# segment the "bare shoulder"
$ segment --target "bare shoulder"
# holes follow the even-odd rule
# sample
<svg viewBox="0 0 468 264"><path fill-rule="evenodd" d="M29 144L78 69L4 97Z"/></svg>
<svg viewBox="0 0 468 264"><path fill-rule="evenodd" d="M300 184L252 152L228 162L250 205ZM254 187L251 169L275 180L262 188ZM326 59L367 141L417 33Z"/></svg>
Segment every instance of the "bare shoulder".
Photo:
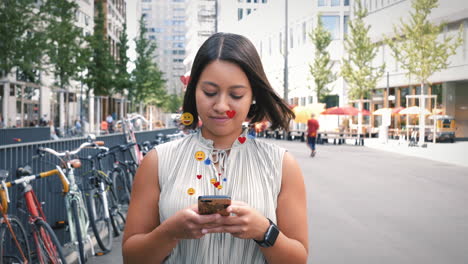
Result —
<svg viewBox="0 0 468 264"><path fill-rule="evenodd" d="M128 238L135 234L148 233L150 232L159 225L159 192L160 194L158 175L158 157L156 149L152 150L146 155L136 173L132 188L131 199L128 211L124 237L123 241L125 242ZM141 216L144 211L144 217Z"/></svg>
<svg viewBox="0 0 468 264"><path fill-rule="evenodd" d="M287 185L289 184L294 186L295 184L299 183L303 184L303 177L302 172L298 163L296 159L287 151L284 154L283 158L282 171L282 183L283 187L285 183Z"/></svg>

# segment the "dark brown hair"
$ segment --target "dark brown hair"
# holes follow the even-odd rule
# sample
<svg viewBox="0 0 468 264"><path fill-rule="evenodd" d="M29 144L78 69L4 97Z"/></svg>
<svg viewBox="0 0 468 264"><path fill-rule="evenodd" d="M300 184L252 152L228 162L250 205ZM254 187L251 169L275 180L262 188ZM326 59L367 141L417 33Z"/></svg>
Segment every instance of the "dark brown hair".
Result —
<svg viewBox="0 0 468 264"><path fill-rule="evenodd" d="M230 62L239 66L246 75L252 88L253 96L256 102L249 110L248 117L252 123L262 121L266 118L271 124L271 129L282 128L288 131L290 120L295 117L293 112L272 88L267 78L262 65L261 60L254 46L246 37L239 35L227 33L216 33L209 37L203 44L198 51L194 60L191 73L190 80L187 86L183 104L183 111L191 113L194 117L194 121L190 127L194 129L197 125L198 115L196 105L195 90L201 74L207 65L216 60L220 60Z"/></svg>

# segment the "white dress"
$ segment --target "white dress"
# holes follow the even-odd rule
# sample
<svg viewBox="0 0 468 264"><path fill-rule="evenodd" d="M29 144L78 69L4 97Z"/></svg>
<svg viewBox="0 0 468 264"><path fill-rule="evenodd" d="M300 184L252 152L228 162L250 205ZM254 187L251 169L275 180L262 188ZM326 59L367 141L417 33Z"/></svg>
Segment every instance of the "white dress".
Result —
<svg viewBox="0 0 468 264"><path fill-rule="evenodd" d="M281 187L282 163L285 150L275 145L246 136L246 130L233 145L228 156L225 151L217 151L213 149L213 142L203 138L199 132L179 140L163 144L156 147L158 157L160 193L159 209L160 221L164 221L180 210L197 203L198 195L228 195L234 200L243 201L276 223L276 214L277 200ZM164 263L193 263L197 264L212 263L266 263L265 259L258 246L252 239L242 239L236 238L226 233L208 234L200 239L181 240ZM218 173L210 159L218 159L220 168ZM198 153L199 161L194 155L201 150L205 155Z"/></svg>

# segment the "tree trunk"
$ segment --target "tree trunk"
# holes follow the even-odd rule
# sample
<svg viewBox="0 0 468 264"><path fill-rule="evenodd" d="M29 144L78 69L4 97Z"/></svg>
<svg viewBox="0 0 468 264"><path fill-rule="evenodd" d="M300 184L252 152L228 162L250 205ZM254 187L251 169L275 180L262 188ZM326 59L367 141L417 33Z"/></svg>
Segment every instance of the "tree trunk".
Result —
<svg viewBox="0 0 468 264"><path fill-rule="evenodd" d="M361 144L361 139L362 127L363 115L362 117L363 103L363 97L361 97L359 101L359 103L358 110L359 108L358 117L358 144Z"/></svg>
<svg viewBox="0 0 468 264"><path fill-rule="evenodd" d="M426 85L423 81L421 84L421 89L420 106L419 125L419 145L422 146L425 142L425 116L424 112L426 107L426 96L425 98L427 86Z"/></svg>

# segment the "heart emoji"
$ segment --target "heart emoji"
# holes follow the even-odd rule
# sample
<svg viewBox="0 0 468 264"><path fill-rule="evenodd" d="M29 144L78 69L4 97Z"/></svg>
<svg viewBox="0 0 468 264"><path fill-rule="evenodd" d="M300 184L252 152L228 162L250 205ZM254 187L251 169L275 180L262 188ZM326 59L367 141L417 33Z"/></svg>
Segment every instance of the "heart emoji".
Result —
<svg viewBox="0 0 468 264"><path fill-rule="evenodd" d="M242 144L246 141L246 137L240 137L239 136L238 141Z"/></svg>
<svg viewBox="0 0 468 264"><path fill-rule="evenodd" d="M197 178L200 179L202 178L202 175L197 175Z"/></svg>
<svg viewBox="0 0 468 264"><path fill-rule="evenodd" d="M190 76L180 76L180 79L183 84L186 85L188 84L190 80Z"/></svg>
<svg viewBox="0 0 468 264"><path fill-rule="evenodd" d="M220 184L220 182L215 182L214 185L216 187L218 187Z"/></svg>
<svg viewBox="0 0 468 264"><path fill-rule="evenodd" d="M233 118L235 116L236 112L235 110L230 110L226 111L226 113L229 118Z"/></svg>

